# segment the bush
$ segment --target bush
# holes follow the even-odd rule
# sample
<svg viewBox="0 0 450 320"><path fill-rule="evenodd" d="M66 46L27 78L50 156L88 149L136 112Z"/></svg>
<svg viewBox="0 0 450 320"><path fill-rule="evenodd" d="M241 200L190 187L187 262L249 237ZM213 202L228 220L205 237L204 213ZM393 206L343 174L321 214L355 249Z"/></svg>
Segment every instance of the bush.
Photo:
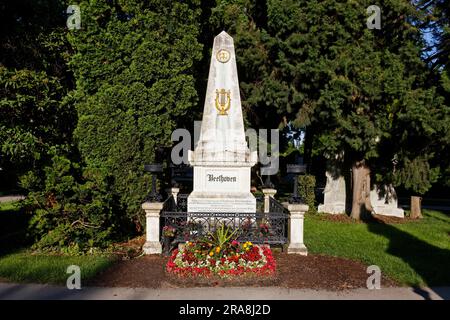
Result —
<svg viewBox="0 0 450 320"><path fill-rule="evenodd" d="M34 241L33 249L50 250L56 250L61 252L72 253L91 251L95 248L103 248L110 244L115 228L112 204L112 197L106 179L106 174L102 170L93 168L81 170L79 166L63 156L55 155L52 159L52 165L44 168L44 178L40 179L36 172L30 172L21 178L21 183L24 188L31 190L25 201L26 211L32 215L28 227L28 234Z"/></svg>
<svg viewBox="0 0 450 320"><path fill-rule="evenodd" d="M299 182L298 188L299 194L305 202L309 207L308 212L312 214L317 213L315 194L315 189L316 181L315 176L311 175L300 175L298 178L298 184Z"/></svg>

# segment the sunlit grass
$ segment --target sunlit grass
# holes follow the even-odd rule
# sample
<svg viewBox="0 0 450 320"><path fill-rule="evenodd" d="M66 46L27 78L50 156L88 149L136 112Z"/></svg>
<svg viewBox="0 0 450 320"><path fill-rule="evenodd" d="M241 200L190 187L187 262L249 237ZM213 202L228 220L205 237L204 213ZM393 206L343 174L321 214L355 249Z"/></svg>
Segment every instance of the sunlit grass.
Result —
<svg viewBox="0 0 450 320"><path fill-rule="evenodd" d="M114 260L109 256L73 256L55 255L33 254L28 251L24 251L0 257L0 277L13 282L27 282L57 284L65 284L70 274L66 273L67 269L70 265L76 265L80 267L81 273L81 280L84 281L90 279L103 270L111 266Z"/></svg>
<svg viewBox="0 0 450 320"><path fill-rule="evenodd" d="M450 217L438 211L424 210L424 218L420 220L410 221L406 223L394 224L389 225L377 223L335 222L323 220L318 216L308 215L305 220L305 243L311 253L318 253L349 258L359 260L369 265L378 265L382 272L401 283L407 285L450 285Z"/></svg>

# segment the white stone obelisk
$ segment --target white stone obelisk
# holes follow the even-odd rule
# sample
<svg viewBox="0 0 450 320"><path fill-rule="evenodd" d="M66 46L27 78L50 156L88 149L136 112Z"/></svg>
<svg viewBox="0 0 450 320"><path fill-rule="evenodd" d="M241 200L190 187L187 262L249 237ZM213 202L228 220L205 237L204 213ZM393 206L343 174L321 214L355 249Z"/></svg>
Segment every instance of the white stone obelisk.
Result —
<svg viewBox="0 0 450 320"><path fill-rule="evenodd" d="M250 191L250 168L257 163L257 153L249 151L245 136L234 45L232 37L223 31L215 37L212 53L202 121L199 139L194 151L189 151L188 159L190 164L194 167L194 176L193 191L188 198L188 212L256 212L256 200Z"/></svg>

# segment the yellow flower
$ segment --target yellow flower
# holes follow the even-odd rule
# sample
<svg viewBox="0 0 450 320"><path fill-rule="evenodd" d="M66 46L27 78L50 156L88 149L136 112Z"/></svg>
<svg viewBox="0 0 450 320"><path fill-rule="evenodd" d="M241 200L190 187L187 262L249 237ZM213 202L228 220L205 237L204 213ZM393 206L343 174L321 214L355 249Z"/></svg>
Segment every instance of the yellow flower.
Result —
<svg viewBox="0 0 450 320"><path fill-rule="evenodd" d="M214 256L212 255L214 254L212 250L209 254L209 256Z"/></svg>
<svg viewBox="0 0 450 320"><path fill-rule="evenodd" d="M216 246L216 253L219 253L221 248L220 247L219 245L217 248Z"/></svg>

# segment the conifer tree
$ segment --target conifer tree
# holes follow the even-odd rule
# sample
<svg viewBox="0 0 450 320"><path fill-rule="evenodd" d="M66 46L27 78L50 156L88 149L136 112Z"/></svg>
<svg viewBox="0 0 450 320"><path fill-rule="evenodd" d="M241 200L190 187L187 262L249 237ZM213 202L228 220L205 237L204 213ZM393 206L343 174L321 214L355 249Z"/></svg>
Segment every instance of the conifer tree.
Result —
<svg viewBox="0 0 450 320"><path fill-rule="evenodd" d="M59 0L45 1L29 1L19 0L4 2L0 4L0 136L0 188L16 188L19 177L29 171L37 172L42 171L44 165L50 163L52 156L49 151L56 146L65 149L69 148L76 119L76 115L67 94L74 85L66 64L71 51L65 36L65 11L64 1Z"/></svg>
<svg viewBox="0 0 450 320"><path fill-rule="evenodd" d="M83 160L87 167L105 167L111 176L114 195L119 201L122 208L139 229L144 221L140 206L147 192L143 165L153 161L156 147L169 145L172 131L176 128L178 120L188 115L196 106L198 100L193 73L194 63L201 58L201 46L198 42L200 5L198 0L182 1L97 0L80 2L82 23L80 30L74 30L68 35L75 52L70 63L76 79L75 98L77 102L78 121L75 136Z"/></svg>
<svg viewBox="0 0 450 320"><path fill-rule="evenodd" d="M290 1L270 0L255 5L250 1L217 1L217 6L213 10L212 21L218 26L229 29L237 42L241 84L248 116L255 114L282 124L285 117L298 126L307 126L313 133L313 152L320 155L344 153L346 165L352 169L353 185L351 217L361 220L363 213L372 211L370 200L370 179L382 163L392 170L392 160L406 161L406 147L398 144L399 140L413 144L416 137L424 137L422 141L429 141L444 127L441 117L447 113L447 108L433 86L426 86L428 68L421 58L421 50L424 44L416 24L420 16L411 2L400 0L376 3L381 9L381 29L369 29L366 22L369 15L365 9L374 1ZM427 128L429 132L419 133L423 128ZM421 188L429 182L423 182Z"/></svg>

